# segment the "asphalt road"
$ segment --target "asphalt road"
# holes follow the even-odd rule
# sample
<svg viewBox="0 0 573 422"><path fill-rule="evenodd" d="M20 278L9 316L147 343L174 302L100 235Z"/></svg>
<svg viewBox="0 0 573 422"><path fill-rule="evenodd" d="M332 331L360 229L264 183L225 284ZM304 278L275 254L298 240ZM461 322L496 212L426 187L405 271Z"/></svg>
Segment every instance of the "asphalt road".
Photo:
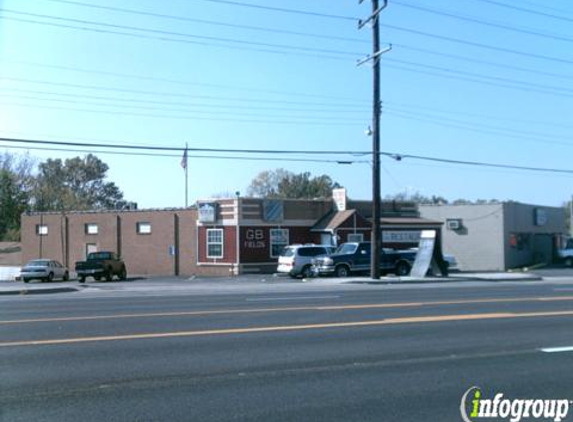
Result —
<svg viewBox="0 0 573 422"><path fill-rule="evenodd" d="M459 406L463 394L472 386L479 386L486 398L500 392L509 398L573 399L573 351L547 353L541 349L573 346L573 284L530 283L399 287L391 286L331 286L321 290L275 291L246 291L230 294L183 294L164 290L155 295L93 295L80 293L0 298L0 421L371 421L461 421Z"/></svg>

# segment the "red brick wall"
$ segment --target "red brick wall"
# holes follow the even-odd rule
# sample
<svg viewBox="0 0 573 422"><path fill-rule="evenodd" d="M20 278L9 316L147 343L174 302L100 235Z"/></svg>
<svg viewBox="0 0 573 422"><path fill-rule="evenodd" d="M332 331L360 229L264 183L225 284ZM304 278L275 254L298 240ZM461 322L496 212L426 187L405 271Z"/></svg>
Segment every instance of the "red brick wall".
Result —
<svg viewBox="0 0 573 422"><path fill-rule="evenodd" d="M236 251L236 236L237 230L235 226L218 226L215 225L211 226L202 226L198 227L198 251L199 263L221 263L232 264L236 263L237 258ZM207 258L207 229L223 229L223 258Z"/></svg>

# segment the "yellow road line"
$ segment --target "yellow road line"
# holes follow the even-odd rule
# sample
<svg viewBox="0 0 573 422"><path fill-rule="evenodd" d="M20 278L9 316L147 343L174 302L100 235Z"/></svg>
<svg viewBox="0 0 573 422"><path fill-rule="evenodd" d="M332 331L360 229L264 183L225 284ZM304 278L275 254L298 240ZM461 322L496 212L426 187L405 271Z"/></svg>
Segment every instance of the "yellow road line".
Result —
<svg viewBox="0 0 573 422"><path fill-rule="evenodd" d="M152 333L134 334L110 336L101 336L59 339L33 340L6 342L0 342L0 347L34 346L72 344L78 343L127 340L168 338L238 334L243 334L267 332L294 331L318 329L362 327L401 324L480 320L495 319L507 319L537 317L566 316L573 316L573 311L554 311L548 312L506 313L495 313L433 316L407 317L365 321L297 325L223 329Z"/></svg>
<svg viewBox="0 0 573 422"><path fill-rule="evenodd" d="M190 316L203 316L227 314L245 314L302 311L335 311L392 308L421 307L449 305L500 303L536 302L553 301L573 301L573 296L553 296L549 297L502 298L442 301L393 303L348 305L310 306L266 308L214 310L169 312L101 315L45 318L10 320L0 320L0 325L11 324L82 321L112 319L129 318Z"/></svg>

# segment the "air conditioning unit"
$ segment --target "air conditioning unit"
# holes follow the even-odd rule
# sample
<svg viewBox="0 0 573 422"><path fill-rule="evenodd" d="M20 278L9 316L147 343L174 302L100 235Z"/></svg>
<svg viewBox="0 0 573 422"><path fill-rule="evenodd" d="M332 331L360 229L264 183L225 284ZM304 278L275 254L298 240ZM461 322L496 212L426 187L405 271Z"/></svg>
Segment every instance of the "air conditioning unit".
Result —
<svg viewBox="0 0 573 422"><path fill-rule="evenodd" d="M448 219L446 222L446 226L448 230L457 230L461 229L462 225L462 223L461 219Z"/></svg>

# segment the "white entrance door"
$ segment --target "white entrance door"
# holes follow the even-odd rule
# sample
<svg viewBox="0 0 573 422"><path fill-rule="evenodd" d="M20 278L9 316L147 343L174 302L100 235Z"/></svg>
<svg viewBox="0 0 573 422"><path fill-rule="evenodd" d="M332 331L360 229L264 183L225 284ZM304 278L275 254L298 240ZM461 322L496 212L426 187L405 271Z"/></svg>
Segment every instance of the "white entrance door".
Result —
<svg viewBox="0 0 573 422"><path fill-rule="evenodd" d="M332 239L332 235L329 233L321 233L321 244L324 245L332 246L333 244ZM336 246L335 244L334 246Z"/></svg>

